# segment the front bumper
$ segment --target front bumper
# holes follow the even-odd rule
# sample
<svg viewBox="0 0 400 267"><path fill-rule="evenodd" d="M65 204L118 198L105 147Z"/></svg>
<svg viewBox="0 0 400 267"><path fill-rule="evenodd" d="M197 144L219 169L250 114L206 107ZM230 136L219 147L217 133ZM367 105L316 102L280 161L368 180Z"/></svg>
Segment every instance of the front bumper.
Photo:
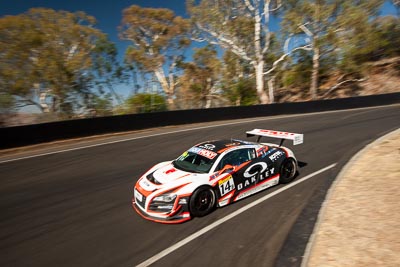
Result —
<svg viewBox="0 0 400 267"><path fill-rule="evenodd" d="M132 200L132 206L137 213L142 217L145 219L156 222L170 224L174 224L181 223L187 221L191 219L190 213L188 209L187 205L179 205L173 208L171 212L167 213L163 212L147 211L139 205L136 201L135 197L133 197Z"/></svg>

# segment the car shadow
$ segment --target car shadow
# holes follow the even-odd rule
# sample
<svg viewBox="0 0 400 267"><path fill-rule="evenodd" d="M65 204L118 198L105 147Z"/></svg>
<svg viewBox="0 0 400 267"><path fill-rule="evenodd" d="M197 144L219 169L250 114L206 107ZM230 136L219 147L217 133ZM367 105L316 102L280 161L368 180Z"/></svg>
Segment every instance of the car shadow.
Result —
<svg viewBox="0 0 400 267"><path fill-rule="evenodd" d="M308 163L300 161L298 161L298 165L301 169L302 168L308 165Z"/></svg>

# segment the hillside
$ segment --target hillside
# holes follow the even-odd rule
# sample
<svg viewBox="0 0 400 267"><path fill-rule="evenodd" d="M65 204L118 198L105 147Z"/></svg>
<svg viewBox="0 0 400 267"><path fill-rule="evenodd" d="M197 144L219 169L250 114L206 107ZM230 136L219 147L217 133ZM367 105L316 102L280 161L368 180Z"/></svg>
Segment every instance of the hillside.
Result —
<svg viewBox="0 0 400 267"><path fill-rule="evenodd" d="M319 99L328 99L381 94L400 92L400 57L393 57L395 58L390 58L368 63L363 66L363 77L351 77L350 75L346 76L338 73L333 74L320 85L318 93ZM309 101L310 99L307 91L300 91L297 87L289 90L281 89L277 91L279 102L288 102Z"/></svg>
<svg viewBox="0 0 400 267"><path fill-rule="evenodd" d="M396 57L373 62L367 63L364 69L362 78L347 77L339 74L334 74L321 84L318 93L319 99L328 99L381 94L400 92L400 57ZM57 120L56 116L48 114L35 114L19 113L17 114L8 114L0 119L0 126L5 127L26 124L31 124ZM309 101L310 99L307 91L302 91L296 88L290 89L278 89L276 92L276 99L280 102L290 102Z"/></svg>

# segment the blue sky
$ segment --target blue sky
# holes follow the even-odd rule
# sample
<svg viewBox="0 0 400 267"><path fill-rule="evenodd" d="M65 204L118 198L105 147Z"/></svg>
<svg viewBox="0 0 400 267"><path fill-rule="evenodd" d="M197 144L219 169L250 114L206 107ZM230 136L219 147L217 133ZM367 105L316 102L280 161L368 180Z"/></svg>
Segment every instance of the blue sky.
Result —
<svg viewBox="0 0 400 267"><path fill-rule="evenodd" d="M186 0L114 0L110 1L88 0L0 0L0 16L2 17L6 15L17 15L25 12L29 9L35 7L40 7L51 8L55 10L64 10L72 12L79 11L83 11L89 15L93 16L98 20L97 28L108 34L111 41L117 44L120 59L122 59L126 48L129 43L119 40L117 28L119 26L122 16L122 10L132 5L138 5L143 7L164 8L168 8L172 10L178 15L185 17L187 17L185 5ZM389 15L395 15L396 11L390 1L386 1L382 9L382 14ZM126 96L130 91L129 87L121 87L121 91L118 92Z"/></svg>
<svg viewBox="0 0 400 267"><path fill-rule="evenodd" d="M114 0L110 1L88 0L5 0L0 0L0 16L2 17L6 15L17 15L26 12L31 8L38 7L50 8L56 10L63 10L71 12L82 11L96 18L97 22L96 28L97 28L108 34L110 40L117 45L120 61L122 59L129 42L119 40L117 27L118 27L122 18L122 11L126 8L132 5L138 5L143 7L164 8L168 8L172 10L178 15L185 17L187 17L184 0ZM131 93L131 85L122 85L118 86L118 93L127 96Z"/></svg>
<svg viewBox="0 0 400 267"><path fill-rule="evenodd" d="M172 10L178 15L185 17L187 17L185 5L186 0L114 0L110 1L88 0L0 0L0 16L9 15L16 15L24 12L33 7L42 7L51 8L57 10L64 10L72 12L79 11L83 11L90 15L94 16L98 20L97 28L108 34L110 40L117 44L121 59L128 43L120 40L119 41L117 27L119 26L122 16L122 10L132 5L138 5L143 7L168 8ZM395 15L396 11L391 4L391 0L386 2L382 9L382 13L385 14Z"/></svg>
<svg viewBox="0 0 400 267"><path fill-rule="evenodd" d="M186 16L185 1L183 0L115 0L109 1L87 0L6 0L0 0L0 16L21 14L34 7L41 7L50 8L56 10L63 10L71 12L79 11L83 11L89 15L94 16L97 21L97 28L108 34L110 40L117 44L118 46L120 56L122 57L128 44L119 40L117 28L119 25L122 18L122 11L126 8L132 5L138 5L143 7L166 8L173 10L177 14L181 16Z"/></svg>

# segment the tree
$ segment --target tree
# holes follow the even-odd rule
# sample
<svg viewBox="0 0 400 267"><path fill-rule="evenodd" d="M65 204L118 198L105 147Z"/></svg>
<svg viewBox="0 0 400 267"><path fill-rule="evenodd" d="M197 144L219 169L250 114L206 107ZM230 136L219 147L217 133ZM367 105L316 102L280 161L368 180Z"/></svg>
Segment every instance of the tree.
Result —
<svg viewBox="0 0 400 267"><path fill-rule="evenodd" d="M82 12L72 13L64 11L55 11L51 9L38 8L31 9L26 13L15 16L7 16L0 19L0 45L5 48L0 53L0 90L14 97L18 107L29 105L35 105L43 112L64 112L69 113L79 107L85 95L89 95L94 86L93 63L98 52L98 41L107 42L106 36L100 31L94 28L95 22L94 17L89 16Z"/></svg>
<svg viewBox="0 0 400 267"><path fill-rule="evenodd" d="M217 56L217 51L211 46L207 46L202 48L195 48L195 52L193 55L193 62L185 63L181 63L181 66L184 70L184 74L181 78L184 82L182 83L182 87L186 86L195 96L194 98L199 100L201 108L207 108L211 107L211 103L212 99L218 97L217 90L217 84L220 78L221 63Z"/></svg>
<svg viewBox="0 0 400 267"><path fill-rule="evenodd" d="M228 99L230 103L237 106L248 105L252 105L258 103L257 93L255 83L254 75L252 75L252 69L247 62L243 60L232 52L228 50L223 54L223 70L222 89L224 93L224 96Z"/></svg>
<svg viewBox="0 0 400 267"><path fill-rule="evenodd" d="M369 23L367 27L352 30L351 35L347 36L346 40L341 43L341 48L344 55L341 65L342 70L349 72L355 72L360 69L360 65L369 61L376 61L386 57L392 57L400 55L400 18L389 16L385 17L379 17Z"/></svg>
<svg viewBox="0 0 400 267"><path fill-rule="evenodd" d="M120 38L131 41L134 44L127 49L126 54L127 62L134 62L146 71L154 73L160 83L163 90L167 97L168 104L173 107L176 82L177 63L182 60L184 49L191 43L187 36L189 25L188 21L179 16L175 16L174 12L168 9L161 8L157 9L153 8L143 8L136 5L133 5L123 11L122 25L120 27Z"/></svg>
<svg viewBox="0 0 400 267"><path fill-rule="evenodd" d="M206 41L212 44L216 44L234 53L242 59L250 63L254 70L256 84L256 88L260 103L266 104L271 102L271 93L267 94L264 89L264 78L272 73L283 60L293 51L286 50L275 62L268 64L272 67L266 71L266 55L269 51L271 47L273 34L269 28L270 20L270 16L277 12L281 6L281 0L235 0L231 1L213 0L202 0L197 6L195 0L187 0L188 11L191 16L193 24L196 30L196 41ZM296 48L296 49L305 48L306 50L307 46Z"/></svg>
<svg viewBox="0 0 400 267"><path fill-rule="evenodd" d="M164 97L161 96L157 94L139 93L141 94L137 94L130 97L126 100L125 104L129 113L142 113L155 112L166 111L167 109L167 104Z"/></svg>
<svg viewBox="0 0 400 267"><path fill-rule="evenodd" d="M265 68L264 54L268 51L270 43L271 33L269 29L269 20L271 13L277 10L280 5L280 1L268 0L264 1L258 0L229 1L211 0L202 0L197 6L195 0L188 0L188 11L192 18L193 23L198 30L198 40L206 40L213 44L217 44L226 49L230 50L241 58L251 63L254 69L256 80L256 89L261 103L265 104L269 102L268 96L264 90L264 66Z"/></svg>
<svg viewBox="0 0 400 267"><path fill-rule="evenodd" d="M306 33L306 38L310 39L312 46L312 60L313 64L311 77L310 94L312 99L316 99L317 95L320 65L321 59L330 54L336 52L338 40L348 33L353 32L355 27L364 27L370 17L376 14L378 7L382 5L383 0L369 0L365 1L353 0L315 0L311 1L301 0L289 0L285 2L285 14L283 20L283 27L288 34L302 36Z"/></svg>
<svg viewBox="0 0 400 267"><path fill-rule="evenodd" d="M392 0L393 4L397 10L397 16L400 17L400 0Z"/></svg>
<svg viewBox="0 0 400 267"><path fill-rule="evenodd" d="M87 115L92 116L97 116L95 117L104 116L109 116L113 114L113 107L112 98L111 94L107 94L101 97L95 94L94 94L92 95L91 95L87 105L89 114Z"/></svg>
<svg viewBox="0 0 400 267"><path fill-rule="evenodd" d="M97 41L95 45L94 52L92 57L93 65L93 77L94 85L91 87L96 87L101 94L104 94L107 89L111 93L112 97L116 99L118 105L121 105L123 101L120 95L115 91L115 85L118 83L128 82L130 69L128 65L121 65L117 60L117 56L118 52L115 44L109 41L105 36L101 36ZM106 95L107 99L111 97L110 95Z"/></svg>

